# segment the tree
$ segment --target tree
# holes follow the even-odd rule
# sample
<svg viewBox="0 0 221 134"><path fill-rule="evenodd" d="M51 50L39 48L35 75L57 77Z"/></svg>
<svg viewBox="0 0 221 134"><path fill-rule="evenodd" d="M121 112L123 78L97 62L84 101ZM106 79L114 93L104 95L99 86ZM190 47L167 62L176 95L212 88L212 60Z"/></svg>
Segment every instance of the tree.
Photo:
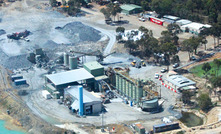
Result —
<svg viewBox="0 0 221 134"><path fill-rule="evenodd" d="M213 62L216 66L216 76L218 76L220 65L221 67L221 61L217 59L214 59Z"/></svg>
<svg viewBox="0 0 221 134"><path fill-rule="evenodd" d="M215 88L220 87L221 87L221 83L220 79L221 81L221 76L214 76L209 79L209 80L214 90L213 90L216 95L216 91Z"/></svg>
<svg viewBox="0 0 221 134"><path fill-rule="evenodd" d="M191 97L191 93L188 91L184 90L183 92L182 90L182 100L184 104L190 104L191 100L190 102Z"/></svg>
<svg viewBox="0 0 221 134"><path fill-rule="evenodd" d="M208 63L204 63L202 67L202 68L206 74L211 70L211 67L209 63L207 62Z"/></svg>
<svg viewBox="0 0 221 134"><path fill-rule="evenodd" d="M55 0L50 0L50 3L52 7L57 7L57 1Z"/></svg>
<svg viewBox="0 0 221 134"><path fill-rule="evenodd" d="M129 53L133 52L131 51L137 48L137 45L133 42L135 41L129 40L127 41L126 41L124 45L125 45L125 47L129 48Z"/></svg>
<svg viewBox="0 0 221 134"><path fill-rule="evenodd" d="M80 13L81 3L79 1L75 0L69 0L68 3L68 7L69 5L68 10L68 14L71 15L76 15L79 11Z"/></svg>
<svg viewBox="0 0 221 134"><path fill-rule="evenodd" d="M124 33L125 32L125 28L123 27L117 27L116 30L117 33Z"/></svg>
<svg viewBox="0 0 221 134"><path fill-rule="evenodd" d="M193 52L193 47L192 47L189 39L185 40L184 40L182 44L183 50L188 52L189 58L190 60L190 56Z"/></svg>
<svg viewBox="0 0 221 134"><path fill-rule="evenodd" d="M211 69L211 67L209 63L207 62L208 63L204 63L202 67L202 68L204 71L205 72L204 75L207 81L208 75L208 73ZM205 82L205 84L206 84L206 83Z"/></svg>
<svg viewBox="0 0 221 134"><path fill-rule="evenodd" d="M204 93L205 94L199 94L201 95L197 98L199 107L204 111L208 111L212 106L212 103L210 98L209 95Z"/></svg>
<svg viewBox="0 0 221 134"><path fill-rule="evenodd" d="M110 13L114 18L114 22L115 20L116 15L122 11L122 9L121 9L119 4L115 4L111 3L107 5L107 8L109 8L108 11L109 9Z"/></svg>
<svg viewBox="0 0 221 134"><path fill-rule="evenodd" d="M105 18L105 20L110 20L111 13L110 12L108 8L103 8L99 11L102 12L104 14Z"/></svg>

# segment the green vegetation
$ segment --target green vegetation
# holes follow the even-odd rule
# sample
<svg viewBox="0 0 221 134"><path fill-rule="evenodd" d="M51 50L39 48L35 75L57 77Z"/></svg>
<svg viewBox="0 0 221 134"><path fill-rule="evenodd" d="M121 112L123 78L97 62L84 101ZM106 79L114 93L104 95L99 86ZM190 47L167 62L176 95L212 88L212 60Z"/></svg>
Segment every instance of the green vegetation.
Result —
<svg viewBox="0 0 221 134"><path fill-rule="evenodd" d="M208 75L213 76L221 76L221 69L219 68L217 68L216 64L213 63L215 62L209 62L211 63L207 63L211 66L211 68L208 72ZM191 72L195 75L199 77L205 77L205 75L206 75L204 70L202 69L203 65L204 64L193 67L190 71ZM220 61L221 63L221 60L217 60Z"/></svg>
<svg viewBox="0 0 221 134"><path fill-rule="evenodd" d="M150 10L155 11L162 16L167 14L172 15L178 16L184 19L188 19L194 21L201 22L208 21L211 23L216 23L220 20L221 4L221 0L117 0L121 3L127 3L134 4L142 6L142 9L147 11ZM208 19L205 19L205 16L208 16Z"/></svg>
<svg viewBox="0 0 221 134"><path fill-rule="evenodd" d="M119 4L117 4L109 3L107 6L107 8L103 8L99 11L102 12L104 15L106 20L109 20L111 15L112 16L113 16L115 22L115 17L116 17L118 13L120 13L122 9L121 9ZM119 22L119 18L118 16L118 20Z"/></svg>
<svg viewBox="0 0 221 134"><path fill-rule="evenodd" d="M202 110L207 112L212 106L213 106L210 98L208 94L204 93L200 94L200 95L197 99L197 100L199 106Z"/></svg>

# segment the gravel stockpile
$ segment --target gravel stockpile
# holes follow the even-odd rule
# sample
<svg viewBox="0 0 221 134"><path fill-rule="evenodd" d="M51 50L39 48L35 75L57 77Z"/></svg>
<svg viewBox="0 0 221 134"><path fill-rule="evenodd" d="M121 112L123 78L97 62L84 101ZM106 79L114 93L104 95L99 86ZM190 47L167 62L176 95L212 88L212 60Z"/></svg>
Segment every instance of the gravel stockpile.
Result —
<svg viewBox="0 0 221 134"><path fill-rule="evenodd" d="M96 42L101 39L100 31L97 30L91 27L85 25L80 22L72 22L67 24L63 27L56 27L56 29L62 32L66 37L70 39L72 43L77 43L87 41L92 42Z"/></svg>
<svg viewBox="0 0 221 134"><path fill-rule="evenodd" d="M0 30L0 35L6 34L5 30L1 29Z"/></svg>
<svg viewBox="0 0 221 134"><path fill-rule="evenodd" d="M60 45L51 40L49 40L42 46L44 49L53 50L59 47Z"/></svg>
<svg viewBox="0 0 221 134"><path fill-rule="evenodd" d="M28 55L25 54L23 55L13 56L8 58L3 61L3 66L9 69L14 70L12 69L26 68L31 67L33 64L27 60L26 56Z"/></svg>

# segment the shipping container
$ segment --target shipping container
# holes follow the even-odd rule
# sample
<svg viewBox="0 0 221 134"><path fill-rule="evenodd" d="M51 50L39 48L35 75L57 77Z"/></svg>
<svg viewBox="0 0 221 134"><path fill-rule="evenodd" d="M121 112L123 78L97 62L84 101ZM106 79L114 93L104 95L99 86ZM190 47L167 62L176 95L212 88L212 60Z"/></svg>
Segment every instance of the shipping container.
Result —
<svg viewBox="0 0 221 134"><path fill-rule="evenodd" d="M19 75L15 75L11 76L12 81L18 80L19 79L23 79L23 76Z"/></svg>
<svg viewBox="0 0 221 134"><path fill-rule="evenodd" d="M19 79L14 81L16 86L21 85L27 84L25 79Z"/></svg>
<svg viewBox="0 0 221 134"><path fill-rule="evenodd" d="M173 122L175 123L170 123L164 124L154 125L153 128L153 132L155 133L167 131L175 129L179 129L179 123L177 122Z"/></svg>

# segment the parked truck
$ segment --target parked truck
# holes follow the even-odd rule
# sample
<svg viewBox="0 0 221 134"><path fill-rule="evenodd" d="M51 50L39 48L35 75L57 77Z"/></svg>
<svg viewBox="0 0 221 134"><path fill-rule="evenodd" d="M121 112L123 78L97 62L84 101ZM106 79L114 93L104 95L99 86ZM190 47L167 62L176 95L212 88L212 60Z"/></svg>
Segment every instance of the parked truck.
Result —
<svg viewBox="0 0 221 134"><path fill-rule="evenodd" d="M51 94L46 90L44 90L43 89L42 94L45 99L50 99L51 98Z"/></svg>

